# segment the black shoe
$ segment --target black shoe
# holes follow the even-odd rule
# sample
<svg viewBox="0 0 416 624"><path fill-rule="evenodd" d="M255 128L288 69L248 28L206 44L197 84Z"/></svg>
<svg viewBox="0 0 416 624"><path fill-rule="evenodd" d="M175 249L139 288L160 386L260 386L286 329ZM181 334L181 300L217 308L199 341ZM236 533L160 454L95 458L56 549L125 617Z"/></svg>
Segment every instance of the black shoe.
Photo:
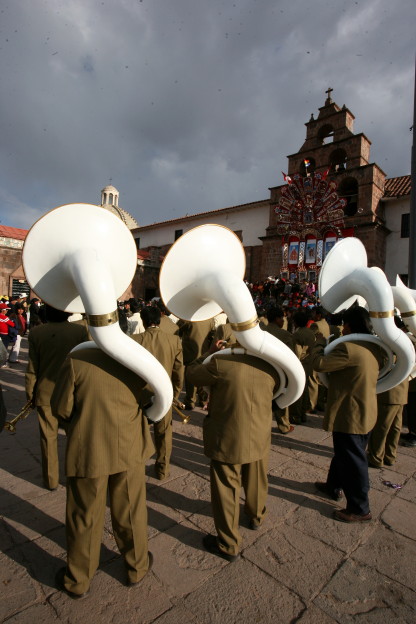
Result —
<svg viewBox="0 0 416 624"><path fill-rule="evenodd" d="M152 568L153 564L153 557L152 553L148 550L148 569L143 577L137 581L133 581L127 580L126 585L129 587L134 587L140 584L148 573L149 573Z"/></svg>
<svg viewBox="0 0 416 624"><path fill-rule="evenodd" d="M85 592L81 594L77 594L67 589L64 585L64 577L66 573L66 567L61 567L57 572L55 576L55 581L57 589L58 589L66 593L70 598L75 599L82 599L86 597L89 593L90 589Z"/></svg>
<svg viewBox="0 0 416 624"><path fill-rule="evenodd" d="M343 493L341 488L337 488L333 490L330 490L328 486L325 482L320 482L318 481L314 483L316 489L320 492L328 496L334 500L337 501L341 500L343 497Z"/></svg>
<svg viewBox="0 0 416 624"><path fill-rule="evenodd" d="M212 535L206 535L203 539L203 544L206 550L211 553L216 555L230 562L233 562L240 559L240 554L232 555L227 553L223 551L219 548L216 536Z"/></svg>
<svg viewBox="0 0 416 624"><path fill-rule="evenodd" d="M375 464L369 461L368 462L368 466L372 468L379 469L383 468L382 467L382 465Z"/></svg>
<svg viewBox="0 0 416 624"><path fill-rule="evenodd" d="M400 439L416 439L416 434L409 432L407 433L401 433L400 435Z"/></svg>
<svg viewBox="0 0 416 624"><path fill-rule="evenodd" d="M416 435L415 437L412 433L412 437L409 436L408 438L402 438L400 441L400 445L406 447L416 447Z"/></svg>
<svg viewBox="0 0 416 624"><path fill-rule="evenodd" d="M255 531L259 530L261 525L258 521L252 518L252 519L249 520L249 529Z"/></svg>

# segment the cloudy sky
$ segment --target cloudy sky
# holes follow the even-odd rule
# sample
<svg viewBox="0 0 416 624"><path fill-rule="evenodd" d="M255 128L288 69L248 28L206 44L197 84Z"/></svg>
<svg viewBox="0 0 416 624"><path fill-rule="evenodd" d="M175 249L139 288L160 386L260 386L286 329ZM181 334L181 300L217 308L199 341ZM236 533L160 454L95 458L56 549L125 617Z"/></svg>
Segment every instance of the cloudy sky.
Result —
<svg viewBox="0 0 416 624"><path fill-rule="evenodd" d="M326 88L333 87L333 101L348 107L355 116L355 132L364 132L372 142L371 162L377 162L389 177L409 174L412 136L416 5L413 0L131 0L0 0L0 223L28 229L39 216L56 206L72 202L100 203L100 190L109 182L120 190L120 204L142 225L268 198L268 188L283 183L281 171L287 171L287 155L298 151L305 138L305 123L324 104Z"/></svg>

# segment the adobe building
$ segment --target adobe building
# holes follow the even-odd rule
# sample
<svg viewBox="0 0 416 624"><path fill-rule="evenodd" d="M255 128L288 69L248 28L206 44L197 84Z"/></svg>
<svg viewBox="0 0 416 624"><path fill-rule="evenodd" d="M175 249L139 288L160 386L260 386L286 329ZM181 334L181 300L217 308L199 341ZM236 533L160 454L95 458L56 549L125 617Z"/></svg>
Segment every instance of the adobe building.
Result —
<svg viewBox="0 0 416 624"><path fill-rule="evenodd" d="M410 175L387 179L384 171L370 160L370 141L364 133L354 134L354 116L345 105L341 107L331 99L332 89L327 89L324 103L315 119L313 113L306 125L306 138L299 151L288 156L288 167L282 185L268 189L268 197L257 201L140 227L131 215L119 207L119 192L114 186L106 186L101 193L101 206L117 215L133 233L138 251L137 270L131 286L121 298L141 297L147 300L159 295L158 280L160 266L169 248L182 234L199 225L212 223L228 227L240 238L246 254L246 279L251 282L261 281L270 276L287 276L300 279L316 279L327 252L337 240L346 236L357 236L366 247L369 266L378 266L384 270L390 283L395 284L397 274L407 283L410 203ZM0 225L1 294L15 294L28 291L21 264L21 251L26 231Z"/></svg>

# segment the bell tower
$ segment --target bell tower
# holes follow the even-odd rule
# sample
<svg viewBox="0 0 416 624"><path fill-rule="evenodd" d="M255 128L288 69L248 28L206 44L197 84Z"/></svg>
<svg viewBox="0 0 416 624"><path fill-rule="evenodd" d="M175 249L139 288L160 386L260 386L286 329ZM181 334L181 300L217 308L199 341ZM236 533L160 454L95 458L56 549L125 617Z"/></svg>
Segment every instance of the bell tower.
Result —
<svg viewBox="0 0 416 624"><path fill-rule="evenodd" d="M343 212L344 228L362 241L366 248L370 266L378 266L383 269L386 249L386 238L389 231L385 226L380 207L380 201L384 193L386 175L378 165L370 162L370 150L371 142L364 133L354 134L354 116L344 104L341 108L332 98L333 88L327 88L324 105L320 107L317 118L312 114L306 125L306 138L299 151L288 156L288 172L287 181L297 174L304 178L318 174L329 182L335 182L339 198L344 199ZM280 202L283 185L270 189L270 220L267 235L263 238L264 260L274 255L280 266L279 254L270 254L267 249L271 236L278 240L278 220L275 211ZM264 274L276 274L276 268L266 265L261 268Z"/></svg>

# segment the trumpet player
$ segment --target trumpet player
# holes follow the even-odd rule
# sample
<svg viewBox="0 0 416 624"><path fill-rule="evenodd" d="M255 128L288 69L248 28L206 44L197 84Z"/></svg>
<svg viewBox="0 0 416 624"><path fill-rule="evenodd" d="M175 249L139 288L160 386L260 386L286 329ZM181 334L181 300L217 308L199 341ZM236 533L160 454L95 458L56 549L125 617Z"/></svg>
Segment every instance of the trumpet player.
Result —
<svg viewBox="0 0 416 624"><path fill-rule="evenodd" d="M29 334L29 359L25 377L26 396L27 400L31 400L38 413L43 481L45 487L50 490L55 490L59 483L58 441L58 422L51 413L50 400L59 370L70 350L77 345L85 341L89 340L88 331L84 325L68 322L69 313L58 310L46 304L46 323L32 328Z"/></svg>
<svg viewBox="0 0 416 624"><path fill-rule="evenodd" d="M140 311L142 321L145 329L144 333L136 334L131 337L143 347L147 349L163 366L172 380L174 399L178 399L183 385L184 373L182 346L179 336L160 330L161 313L159 307L147 306ZM159 480L163 480L170 475L170 460L172 449L172 407L161 421L154 423L154 437L156 450L155 477Z"/></svg>

